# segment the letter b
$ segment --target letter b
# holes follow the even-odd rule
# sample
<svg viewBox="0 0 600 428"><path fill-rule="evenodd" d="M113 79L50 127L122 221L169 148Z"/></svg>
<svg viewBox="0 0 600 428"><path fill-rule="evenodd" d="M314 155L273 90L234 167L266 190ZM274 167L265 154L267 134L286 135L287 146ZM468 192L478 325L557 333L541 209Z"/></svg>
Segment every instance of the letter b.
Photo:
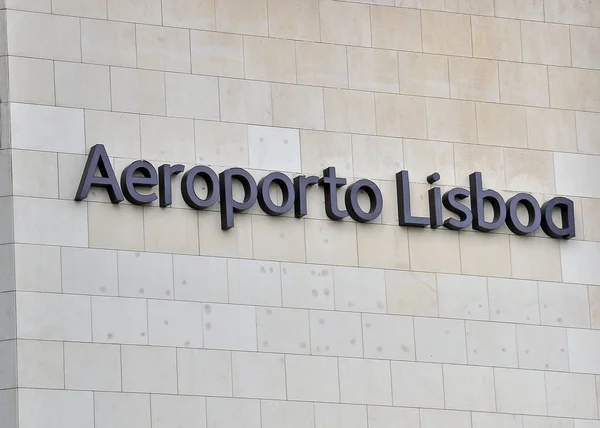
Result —
<svg viewBox="0 0 600 428"><path fill-rule="evenodd" d="M473 221L472 225L473 229L483 232L489 232L500 228L505 222L507 212L505 202L501 195L497 192L493 190L483 190L482 177L480 172L474 172L469 177L470 185L471 207L473 215ZM485 221L484 214L484 201L489 202L493 209L494 216L492 222Z"/></svg>

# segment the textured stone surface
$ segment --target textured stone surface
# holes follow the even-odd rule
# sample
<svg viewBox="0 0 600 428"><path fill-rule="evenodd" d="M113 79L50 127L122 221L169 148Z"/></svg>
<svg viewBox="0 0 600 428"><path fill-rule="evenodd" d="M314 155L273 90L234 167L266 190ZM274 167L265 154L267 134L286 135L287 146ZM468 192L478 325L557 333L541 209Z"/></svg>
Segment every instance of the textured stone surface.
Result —
<svg viewBox="0 0 600 428"><path fill-rule="evenodd" d="M598 428L600 387L600 219L600 2L589 0L0 0L0 110L2 122L0 157L0 422L6 428L206 428ZM85 202L73 202L87 154L96 143L106 146L117 175L132 161L211 166L217 173L232 167L250 168L257 180L272 171L319 176L329 165L350 182L372 179L384 193L384 213L370 224L327 219L322 188L309 188L307 217L268 217L257 207L235 216L235 229L222 232L217 206L198 212L187 207L179 191L183 174L173 178L173 207L112 205L103 189L94 188ZM398 227L394 174L408 169L414 215L428 215L426 176L437 171L441 188L468 187L468 174L482 171L484 184L508 198L518 192L533 193L541 203L559 194L574 199L577 237L563 242L541 233L520 238L504 227L490 234ZM207 191L199 179L195 189Z"/></svg>

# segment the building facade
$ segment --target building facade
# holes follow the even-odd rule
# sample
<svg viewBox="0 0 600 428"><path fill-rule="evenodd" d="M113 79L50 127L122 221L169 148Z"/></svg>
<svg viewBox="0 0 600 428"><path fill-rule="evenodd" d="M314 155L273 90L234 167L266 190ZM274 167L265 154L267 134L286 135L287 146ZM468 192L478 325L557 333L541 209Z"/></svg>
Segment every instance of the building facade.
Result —
<svg viewBox="0 0 600 428"><path fill-rule="evenodd" d="M600 428L600 0L0 0L0 427L15 428Z"/></svg>

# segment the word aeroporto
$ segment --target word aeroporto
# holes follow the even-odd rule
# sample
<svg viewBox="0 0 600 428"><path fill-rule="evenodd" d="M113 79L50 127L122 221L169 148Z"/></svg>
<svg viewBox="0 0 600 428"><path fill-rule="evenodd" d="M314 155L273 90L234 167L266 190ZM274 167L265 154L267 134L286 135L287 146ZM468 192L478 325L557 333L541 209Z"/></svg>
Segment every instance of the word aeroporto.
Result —
<svg viewBox="0 0 600 428"><path fill-rule="evenodd" d="M199 165L185 171L185 166L165 164L156 169L151 163L142 160L134 161L123 170L119 184L104 145L96 145L91 148L76 195L75 200L80 201L86 199L92 186L105 188L112 203L120 203L125 199L134 205L143 205L151 203L158 199L160 207L169 207L172 203L172 178L184 172L181 184L181 192L185 203L193 209L202 210L220 202L221 230L228 230L234 227L234 214L250 209L257 201L264 213L273 216L279 216L293 209L296 218L307 216L307 190L316 184L324 190L326 216L333 220L341 220L349 216L356 221L362 223L374 220L381 214L384 201L379 187L371 180L361 179L348 186L344 196L345 208L339 207L337 197L339 188L347 185L347 179L336 176L335 167L325 168L322 177L301 175L291 178L280 172L272 172L257 182L248 171L241 168L230 168L218 174L207 166ZM535 232L540 226L547 235L553 238L569 239L575 236L574 205L572 201L563 197L552 198L541 206L531 194L518 193L506 201L495 190L483 189L481 172L474 172L469 177L469 189L454 188L443 194L437 186L428 191L429 217L418 217L411 214L409 179L408 172L403 170L396 174L397 200L400 226L463 229L469 227L482 232L489 232L500 228L505 222L510 230L517 235L526 235ZM199 197L193 185L198 178L206 183L207 193L205 197ZM273 201L270 192L271 186L277 186L281 191L283 198L280 204ZM235 200L233 190L235 180L242 185L244 195L243 200ZM364 192L369 200L369 210L364 210L359 203L359 192ZM493 209L493 220L487 221L484 217L484 206L487 201ZM520 204L527 211L527 222L523 223L516 213ZM431 185L440 179L439 174L433 173L426 179ZM561 225L556 225L552 215L556 209L560 212ZM455 217L443 219L443 208L452 213ZM151 190L158 185L158 195ZM470 207L460 201L470 200ZM140 193L137 189L146 189L146 193Z"/></svg>

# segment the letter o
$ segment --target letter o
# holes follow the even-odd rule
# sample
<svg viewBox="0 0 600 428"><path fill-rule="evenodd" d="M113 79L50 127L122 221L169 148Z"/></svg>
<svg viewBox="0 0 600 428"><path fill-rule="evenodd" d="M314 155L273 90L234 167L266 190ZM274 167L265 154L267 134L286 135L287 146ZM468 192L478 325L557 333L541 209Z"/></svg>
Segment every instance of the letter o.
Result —
<svg viewBox="0 0 600 428"><path fill-rule="evenodd" d="M294 185L291 179L281 172L273 172L260 180L258 188L258 203L264 212L272 216L278 216L287 212L293 208L295 201ZM280 206L273 202L270 195L270 188L271 184L275 184L281 189L283 196L283 204Z"/></svg>
<svg viewBox="0 0 600 428"><path fill-rule="evenodd" d="M523 193L520 193L508 199L506 204L507 210L507 217L506 222L509 229L517 235L526 235L534 232L540 227L542 215L539 204L535 198L531 195ZM529 221L527 225L523 225L519 219L517 213L518 204L522 204L527 209Z"/></svg>
<svg viewBox="0 0 600 428"><path fill-rule="evenodd" d="M383 200L381 192L377 185L371 181L363 179L357 181L348 187L345 197L346 208L351 218L358 222L362 223L374 220L381 214L383 207ZM369 212L365 212L360 206L358 200L358 194L360 190L363 190L369 198L370 202Z"/></svg>
<svg viewBox="0 0 600 428"><path fill-rule="evenodd" d="M194 209L201 210L205 209L215 204L219 197L219 179L215 172L210 168L206 166L195 166L184 174L181 184L182 195L187 205ZM208 191L206 199L199 198L195 192L194 185L194 181L199 175L206 183Z"/></svg>

